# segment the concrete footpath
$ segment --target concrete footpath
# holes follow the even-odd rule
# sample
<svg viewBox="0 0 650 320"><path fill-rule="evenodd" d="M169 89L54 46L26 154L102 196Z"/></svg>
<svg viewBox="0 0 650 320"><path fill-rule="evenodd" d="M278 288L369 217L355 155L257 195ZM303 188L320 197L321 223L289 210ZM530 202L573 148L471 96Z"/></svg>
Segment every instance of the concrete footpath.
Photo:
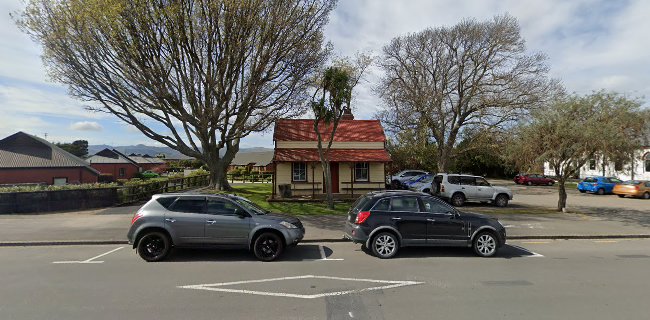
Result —
<svg viewBox="0 0 650 320"><path fill-rule="evenodd" d="M132 216L139 206L126 206L77 212L30 215L0 215L0 246L11 246L71 244L119 244L126 243L126 236ZM650 213L641 212L636 214L615 215L563 213L549 214L493 214L505 225L510 239L560 239L583 238L650 238ZM328 216L299 216L306 228L305 242L329 242L342 241L342 230L346 216L330 215Z"/></svg>

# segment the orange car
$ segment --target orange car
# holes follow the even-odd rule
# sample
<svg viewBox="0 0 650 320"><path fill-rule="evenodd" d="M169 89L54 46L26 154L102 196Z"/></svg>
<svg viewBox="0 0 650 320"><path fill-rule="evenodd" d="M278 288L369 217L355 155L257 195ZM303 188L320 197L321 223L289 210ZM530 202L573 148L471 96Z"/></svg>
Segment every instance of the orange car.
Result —
<svg viewBox="0 0 650 320"><path fill-rule="evenodd" d="M631 197L639 197L645 199L650 199L650 181L628 180L621 184L615 185L612 192L620 197L630 196Z"/></svg>

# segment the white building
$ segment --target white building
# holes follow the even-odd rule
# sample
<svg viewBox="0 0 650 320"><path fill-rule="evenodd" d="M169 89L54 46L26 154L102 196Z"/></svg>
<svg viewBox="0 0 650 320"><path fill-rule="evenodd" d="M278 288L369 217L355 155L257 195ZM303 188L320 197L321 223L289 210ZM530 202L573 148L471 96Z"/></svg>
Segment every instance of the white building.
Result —
<svg viewBox="0 0 650 320"><path fill-rule="evenodd" d="M607 162L603 164L602 159L596 158L592 159L584 166L580 169L579 176L581 179L589 176L601 176L616 177L622 180L629 180L633 179L640 180L650 180L650 145L636 151L632 162L624 163ZM554 176L555 172L551 169L549 163L544 163L544 174L550 176Z"/></svg>

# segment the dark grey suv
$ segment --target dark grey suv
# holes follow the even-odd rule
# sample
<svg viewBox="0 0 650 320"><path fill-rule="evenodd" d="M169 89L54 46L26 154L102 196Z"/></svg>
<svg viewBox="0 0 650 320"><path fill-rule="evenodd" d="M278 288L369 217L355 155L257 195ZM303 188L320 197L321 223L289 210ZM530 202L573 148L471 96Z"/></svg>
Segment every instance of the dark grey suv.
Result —
<svg viewBox="0 0 650 320"><path fill-rule="evenodd" d="M362 243L372 251L374 255L380 258L391 258L396 255L400 247L411 246L455 246L472 247L477 255L487 257L495 255L497 251L506 241L506 231L502 224L495 219L485 215L460 211L437 198L425 193L406 191L394 191L390 192L374 192L360 197L350 210L345 227L345 236L357 243Z"/></svg>
<svg viewBox="0 0 650 320"><path fill-rule="evenodd" d="M303 238L305 231L299 219L284 215L272 214L245 198L233 195L209 195L167 194L157 195L137 211L132 220L132 224L127 236L129 241L145 261L158 261L164 259L172 247L207 247L245 249L251 250L258 259L264 261L272 261L279 257L286 246L298 244Z"/></svg>

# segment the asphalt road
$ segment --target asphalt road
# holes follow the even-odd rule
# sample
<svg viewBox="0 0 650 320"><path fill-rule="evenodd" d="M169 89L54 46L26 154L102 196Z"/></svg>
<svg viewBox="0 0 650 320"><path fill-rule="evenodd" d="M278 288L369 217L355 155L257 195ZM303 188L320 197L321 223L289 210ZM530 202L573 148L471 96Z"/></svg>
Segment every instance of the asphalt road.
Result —
<svg viewBox="0 0 650 320"><path fill-rule="evenodd" d="M270 263L256 262L248 252L232 251L192 250L176 251L167 262L145 263L127 246L0 247L0 319L334 319L647 319L649 308L647 302L650 279L647 275L650 261L650 240L557 240L553 241L512 241L494 258L477 258L467 249L417 248L403 250L396 259L378 260L351 243L303 244L289 250L281 261Z"/></svg>

